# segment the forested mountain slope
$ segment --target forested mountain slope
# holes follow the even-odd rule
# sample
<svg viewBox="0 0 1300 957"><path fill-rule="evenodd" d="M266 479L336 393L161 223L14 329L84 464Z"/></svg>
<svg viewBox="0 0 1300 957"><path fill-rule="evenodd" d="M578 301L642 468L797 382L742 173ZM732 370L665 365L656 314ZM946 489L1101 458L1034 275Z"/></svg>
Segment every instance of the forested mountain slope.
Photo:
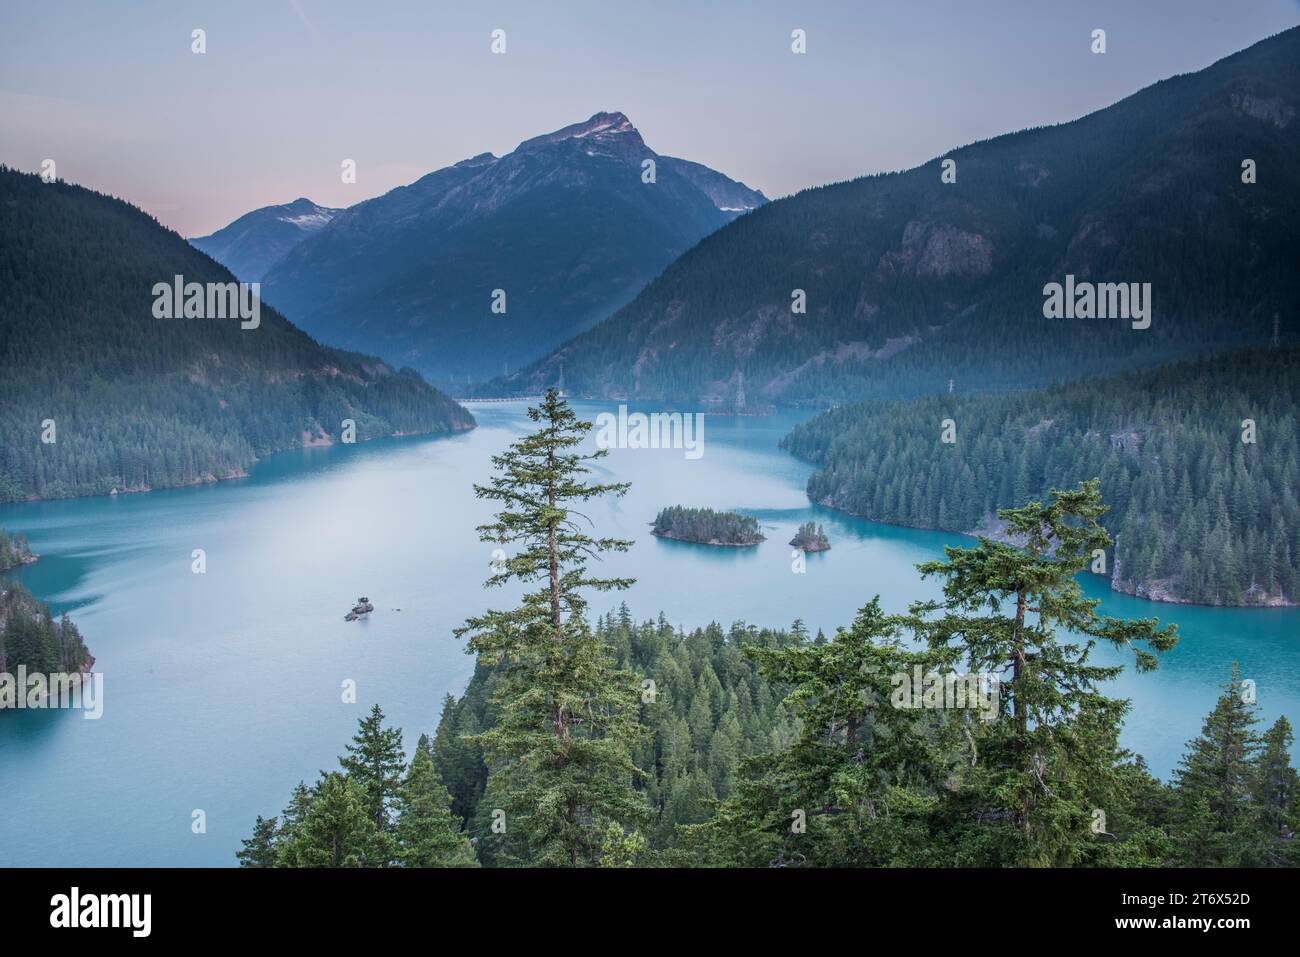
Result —
<svg viewBox="0 0 1300 957"><path fill-rule="evenodd" d="M22 666L29 672L44 675L69 674L89 669L95 660L89 652L79 631L66 614L56 619L45 604L39 601L20 584L0 579L0 676L14 676ZM28 695L29 687L24 685L19 691L14 677L11 693Z"/></svg>
<svg viewBox="0 0 1300 957"><path fill-rule="evenodd" d="M808 482L809 496L822 503L890 524L964 531L989 528L994 511L1097 476L1110 511L1103 522L1117 542L1106 567L1114 589L1148 597L1213 604L1295 603L1300 591L1300 346L1246 351L1157 369L1008 395L943 395L907 401L875 401L837 408L797 427L782 443L788 450L821 466ZM943 442L944 420L951 420L953 442Z"/></svg>
<svg viewBox="0 0 1300 957"><path fill-rule="evenodd" d="M912 170L821 187L770 203L713 234L682 256L623 310L519 373L489 384L486 393L534 393L560 379L572 394L733 403L742 391L752 403L812 403L939 392L952 380L960 391L1013 389L1270 341L1277 316L1283 341L1295 341L1294 304L1300 294L1300 164L1300 27L1256 44L1197 73L1175 76L1074 122L1017 132L955 150ZM1151 327L1135 330L1128 319L1044 318L1044 287L1069 275L1086 282L1151 283ZM792 311L793 291L806 293L806 314ZM1254 161L1256 183L1243 183L1243 161ZM942 182L944 159L954 160L955 182Z"/></svg>
<svg viewBox="0 0 1300 957"><path fill-rule="evenodd" d="M439 384L486 378L535 359L626 303L672 260L709 233L765 201L762 194L702 165L656 154L625 115L607 112L524 142L508 155L480 154L345 210L320 232L297 245L265 277L265 297L311 333L346 346L371 348L387 359L415 367Z"/></svg>
<svg viewBox="0 0 1300 957"><path fill-rule="evenodd" d="M0 501L63 497L190 484L241 474L258 457L281 449L339 438L346 418L355 421L357 439L473 427L471 415L411 372L396 372L377 359L323 347L264 305L257 328L242 328L240 319L155 318L153 286L182 274L186 282L232 282L231 273L143 212L122 201L65 183L43 183L39 177L0 168Z"/></svg>

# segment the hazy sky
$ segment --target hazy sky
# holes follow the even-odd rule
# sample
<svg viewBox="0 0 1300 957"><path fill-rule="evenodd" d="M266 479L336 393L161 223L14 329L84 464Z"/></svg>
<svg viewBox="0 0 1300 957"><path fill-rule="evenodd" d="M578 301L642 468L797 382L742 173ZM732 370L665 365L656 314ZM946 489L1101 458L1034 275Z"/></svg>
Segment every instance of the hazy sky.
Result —
<svg viewBox="0 0 1300 957"><path fill-rule="evenodd" d="M221 2L6 2L0 8L0 162L29 171L53 157L60 177L122 196L187 236L210 232L250 209L304 195L326 205L347 206L473 154L509 152L521 140L607 110L625 111L653 150L705 163L776 198L804 187L918 164L957 145L1020 128L1072 119L1175 73L1193 71L1300 21L1298 0L912 0L786 3L652 0L490 2L277 0ZM357 183L343 185L338 171L345 157L358 161ZM1092 29L1106 29L1108 53L1094 56L1089 49ZM807 55L792 54L789 34L797 27L807 31ZM191 53L191 30L206 29L207 53ZM490 33L506 30L507 54L490 53Z"/></svg>

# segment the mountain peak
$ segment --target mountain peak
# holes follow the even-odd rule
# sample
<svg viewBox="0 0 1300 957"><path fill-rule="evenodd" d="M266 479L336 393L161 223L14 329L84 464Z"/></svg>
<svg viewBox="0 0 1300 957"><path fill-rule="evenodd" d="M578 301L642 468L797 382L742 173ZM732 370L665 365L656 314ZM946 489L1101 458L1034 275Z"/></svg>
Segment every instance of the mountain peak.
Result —
<svg viewBox="0 0 1300 957"><path fill-rule="evenodd" d="M264 296L323 341L350 349L360 343L400 366L411 366L440 382L463 384L467 375L482 379L522 366L589 327L628 301L680 254L741 213L763 202L762 196L697 163L661 156L648 148L624 112L603 111L527 141L496 159L485 153L361 203L317 235L303 241L274 266L262 285ZM502 277L510 277L512 323L483 325L482 291L502 285ZM641 164L652 156L659 165L655 188L644 185Z"/></svg>
<svg viewBox="0 0 1300 957"><path fill-rule="evenodd" d="M564 127L551 133L532 138L521 143L519 149L559 142L572 139L594 139L599 142L617 142L625 140L640 145L645 145L638 131L625 114L616 111L595 113L587 120Z"/></svg>
<svg viewBox="0 0 1300 957"><path fill-rule="evenodd" d="M1223 184L1247 155L1297 155L1300 144L1300 27L1201 70L1167 79L1075 121L1006 134L960 148L962 174L980 186L958 203L936 186L938 158L903 173L860 178L787 196L693 246L600 325L562 343L549 357L517 371L506 387L531 395L554 384L561 362L572 392L653 401L736 403L735 370L743 368L745 392L768 403L813 405L948 392L950 381L966 382L968 391L1006 391L1146 366L1220 349L1262 345L1281 335L1273 319L1293 312L1295 225L1276 210L1293 208L1294 176L1250 185L1249 201ZM1043 282L1072 275L1098 279L1139 275L1165 297L1139 345L1128 321L1043 323ZM662 185L670 171L689 177L729 213L758 201L694 165L660 154L657 161ZM780 291L798 288L815 276L823 305L792 321ZM1243 259L1224 252L1243 243L1270 253ZM1149 158L1116 179L1110 171L1136 156ZM1194 276L1183 267L1189 262L1215 263L1218 269ZM1248 309L1235 300L1231 289L1252 289ZM1166 238L1179 244L1176 259L1159 252Z"/></svg>
<svg viewBox="0 0 1300 957"><path fill-rule="evenodd" d="M636 129L626 115L621 112L599 112L595 114L584 123L574 125L582 130L572 135L583 136L600 133L614 134L631 132L635 133Z"/></svg>
<svg viewBox="0 0 1300 957"><path fill-rule="evenodd" d="M208 254L231 270L242 281L251 282L260 281L270 266L307 236L324 228L343 210L321 206L307 197L300 197L288 203L261 207L241 216L226 226L209 235L190 239L191 244Z"/></svg>
<svg viewBox="0 0 1300 957"><path fill-rule="evenodd" d="M460 161L454 164L454 168L469 168L489 165L497 161L497 157L492 152L484 152Z"/></svg>

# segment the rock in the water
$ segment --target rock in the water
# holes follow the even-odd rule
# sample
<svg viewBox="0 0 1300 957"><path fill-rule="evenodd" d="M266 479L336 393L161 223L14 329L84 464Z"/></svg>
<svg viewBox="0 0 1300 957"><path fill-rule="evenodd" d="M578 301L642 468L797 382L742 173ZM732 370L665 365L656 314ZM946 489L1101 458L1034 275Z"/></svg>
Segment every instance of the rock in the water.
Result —
<svg viewBox="0 0 1300 957"><path fill-rule="evenodd" d="M363 596L357 600L351 611L345 617L344 621L353 621L364 615L374 611L374 605L370 602L368 598Z"/></svg>

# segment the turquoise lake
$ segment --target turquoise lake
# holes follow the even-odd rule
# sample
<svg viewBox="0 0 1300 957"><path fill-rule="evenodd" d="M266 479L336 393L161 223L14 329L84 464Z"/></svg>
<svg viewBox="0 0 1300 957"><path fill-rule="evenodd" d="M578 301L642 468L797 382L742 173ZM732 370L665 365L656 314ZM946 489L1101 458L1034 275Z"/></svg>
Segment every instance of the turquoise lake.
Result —
<svg viewBox="0 0 1300 957"><path fill-rule="evenodd" d="M471 489L490 476L490 457L523 432L528 424L522 403L471 406L481 427L453 436L384 441L283 453L258 464L248 479L174 491L0 507L0 525L26 533L42 560L14 574L57 611L69 610L105 676L101 720L86 720L78 711L26 711L0 715L0 865L229 865L257 815L279 814L295 784L334 767L359 718L374 702L403 728L408 752L421 732L433 732L446 692L459 693L473 671L452 630L469 615L511 601L511 592L483 589L492 547L478 541L473 527L491 514ZM783 412L770 418L707 416L702 458L688 460L682 450L617 450L599 464L610 478L634 484L622 501L594 504L589 513L600 532L636 540L634 548L605 562L610 572L639 580L621 596L595 595L591 610L600 614L624 599L639 620L661 613L686 627L734 620L783 627L800 617L815 631L850 622L855 610L876 593L890 612L938 592L913 566L963 537L874 524L810 504L803 489L811 468L778 449L779 439L803 416ZM1090 576L1086 586L1113 616L1156 617L1180 625L1182 639L1154 674L1134 675L1130 666L1110 693L1133 699L1123 741L1166 777L1197 732L1234 660L1256 682L1263 717L1300 719L1300 609L1216 609L1151 603L1112 593ZM768 541L753 549L720 549L654 539L647 526L661 507L671 504L736 509L758 517ZM798 523L822 521L834 547L808 559L805 574L793 574L788 543ZM376 605L368 620L348 623L342 619L356 597L365 594ZM191 573L191 551L207 552L206 575ZM356 681L357 704L343 703L342 683ZM586 419L613 407L575 403ZM192 812L202 810L207 833L193 834Z"/></svg>

